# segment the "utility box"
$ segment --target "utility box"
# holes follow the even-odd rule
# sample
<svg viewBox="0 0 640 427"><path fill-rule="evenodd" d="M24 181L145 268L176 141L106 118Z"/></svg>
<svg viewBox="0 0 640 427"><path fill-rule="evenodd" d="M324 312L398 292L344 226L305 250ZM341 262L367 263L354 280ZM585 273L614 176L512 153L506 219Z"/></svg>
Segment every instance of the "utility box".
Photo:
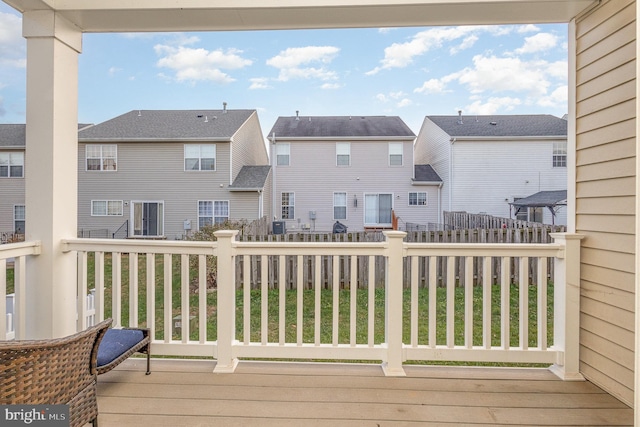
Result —
<svg viewBox="0 0 640 427"><path fill-rule="evenodd" d="M272 224L272 232L274 235L278 235L285 234L286 230L285 221L273 221Z"/></svg>

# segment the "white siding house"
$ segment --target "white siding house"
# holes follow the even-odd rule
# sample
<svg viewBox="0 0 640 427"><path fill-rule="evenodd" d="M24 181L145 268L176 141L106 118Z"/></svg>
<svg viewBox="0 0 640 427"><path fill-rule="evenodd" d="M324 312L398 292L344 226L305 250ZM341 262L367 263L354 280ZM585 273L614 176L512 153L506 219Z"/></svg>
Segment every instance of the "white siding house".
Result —
<svg viewBox="0 0 640 427"><path fill-rule="evenodd" d="M135 110L79 132L78 169L78 226L81 231L95 237L105 230L109 233L119 230L117 237L138 237L182 239L203 226L227 220L255 220L270 212L264 208L264 190L269 184L268 158L256 110L227 110L225 105L224 110ZM247 185L247 174L241 172L245 166L254 168ZM240 185L234 182L238 176L244 182Z"/></svg>
<svg viewBox="0 0 640 427"><path fill-rule="evenodd" d="M24 234L25 194L25 125L21 124L0 124L0 233L7 235L14 233Z"/></svg>
<svg viewBox="0 0 640 427"><path fill-rule="evenodd" d="M550 115L532 115L460 116L426 116L416 141L416 162L430 164L443 180L442 199L442 211L465 211L471 213L484 213L501 217L516 218L516 210L512 208L512 203L540 192L567 190L567 121ZM559 208L554 216L549 209L541 207L523 209L517 215L517 219L567 225L567 206Z"/></svg>
<svg viewBox="0 0 640 427"><path fill-rule="evenodd" d="M424 226L437 222L440 179L427 164L414 168L413 147L415 135L400 118L379 116L342 116L338 117L296 116L278 118L269 134L274 168L273 208L275 219L285 221L287 231L310 231L323 232L332 231L335 223L339 222L352 231L392 228L393 213L398 219L398 228L404 229L407 224L419 224Z"/></svg>

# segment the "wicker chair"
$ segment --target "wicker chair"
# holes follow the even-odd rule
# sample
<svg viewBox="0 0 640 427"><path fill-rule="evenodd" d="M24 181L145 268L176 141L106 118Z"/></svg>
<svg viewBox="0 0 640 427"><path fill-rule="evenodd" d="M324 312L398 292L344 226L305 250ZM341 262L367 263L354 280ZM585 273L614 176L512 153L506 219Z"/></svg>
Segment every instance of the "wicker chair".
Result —
<svg viewBox="0 0 640 427"><path fill-rule="evenodd" d="M111 318L79 333L63 338L45 340L13 341L0 342L0 404L69 404L70 427L83 426L90 421L96 427L98 412L96 395L97 373L96 365L98 346L111 322Z"/></svg>

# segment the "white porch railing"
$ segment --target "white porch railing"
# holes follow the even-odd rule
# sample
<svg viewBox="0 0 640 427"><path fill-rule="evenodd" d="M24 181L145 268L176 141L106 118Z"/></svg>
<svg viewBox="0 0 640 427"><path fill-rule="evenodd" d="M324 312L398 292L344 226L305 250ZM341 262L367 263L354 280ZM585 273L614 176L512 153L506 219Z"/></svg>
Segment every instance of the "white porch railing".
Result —
<svg viewBox="0 0 640 427"><path fill-rule="evenodd" d="M216 372L233 372L238 358L362 360L382 360L386 375L402 375L405 360L465 361L554 364L553 370L563 379L579 379L578 364L579 302L579 236L554 233L554 244L465 244L403 243L403 232L387 232L385 243L236 242L234 231L219 231L216 242L183 242L124 240L69 240L64 243L66 250L78 252L79 295L86 295L90 281L95 287L95 316L98 321L105 317L105 303L110 303L109 315L117 326L146 326L152 330L154 355L212 356L217 359ZM547 260L555 262L553 284L553 343L547 337ZM435 264L439 256L446 258L446 308L438 309ZM513 309L511 263L515 258L519 267L517 309ZM473 287L473 262L484 266L480 289ZM78 304L78 329L86 328L87 305ZM374 265L376 258L385 260L385 278L375 277ZM496 279L489 274L491 261L501 263L501 275ZM464 277L455 277L454 262L464 262ZM530 338L529 313L534 312L535 336ZM404 285L402 271L410 267L411 282ZM420 280L420 270L429 271L426 284ZM499 291L499 303L492 302L492 289ZM350 266L348 277L340 273L345 262ZM535 266L534 283L530 283L530 265ZM481 342L474 338L474 328L481 330ZM519 324L514 337L510 323ZM375 338L380 329L384 330L384 339ZM286 275L295 277L292 286ZM327 286L321 277L331 278ZM215 290L209 285L214 276ZM380 282L385 290L375 289Z"/></svg>
<svg viewBox="0 0 640 427"><path fill-rule="evenodd" d="M34 242L32 241L0 245L0 302L7 301L7 279L11 277L11 282L15 296L11 301L13 309L13 313L8 313L8 303L0 303L0 339L4 340L11 339L24 339L26 328L25 329L26 315L26 300L25 296L26 290L26 257L40 254L40 242ZM8 276L7 265L13 263L12 275Z"/></svg>

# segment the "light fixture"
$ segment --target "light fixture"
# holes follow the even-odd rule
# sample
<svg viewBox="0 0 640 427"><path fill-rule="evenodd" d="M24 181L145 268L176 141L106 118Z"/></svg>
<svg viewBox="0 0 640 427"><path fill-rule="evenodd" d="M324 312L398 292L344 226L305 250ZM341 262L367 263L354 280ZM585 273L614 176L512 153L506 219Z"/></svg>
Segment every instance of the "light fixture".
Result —
<svg viewBox="0 0 640 427"><path fill-rule="evenodd" d="M354 195L353 205L356 209L358 205L358 202L357 195L354 194Z"/></svg>

